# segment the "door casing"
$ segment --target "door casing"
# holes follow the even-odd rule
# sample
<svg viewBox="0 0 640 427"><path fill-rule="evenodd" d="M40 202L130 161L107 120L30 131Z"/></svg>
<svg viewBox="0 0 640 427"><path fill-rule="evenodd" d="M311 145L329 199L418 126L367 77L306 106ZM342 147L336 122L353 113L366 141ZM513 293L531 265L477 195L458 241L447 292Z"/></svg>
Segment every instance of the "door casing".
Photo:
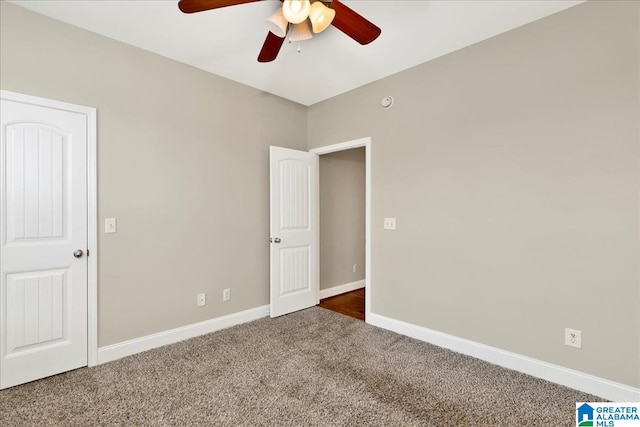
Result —
<svg viewBox="0 0 640 427"><path fill-rule="evenodd" d="M308 151L320 155L361 147L365 147L365 265L365 321L369 323L371 308L371 292L372 286L371 263L371 168L372 140L370 136L358 139L331 145L315 148ZM318 295L320 295L320 282L318 279Z"/></svg>
<svg viewBox="0 0 640 427"><path fill-rule="evenodd" d="M98 335L97 314L98 307L97 294L97 259L98 255L97 244L97 121L97 114L95 108L33 96L5 90L0 90L0 98L12 101L82 114L86 116L87 124L87 246L88 253L87 264L87 366L97 366Z"/></svg>

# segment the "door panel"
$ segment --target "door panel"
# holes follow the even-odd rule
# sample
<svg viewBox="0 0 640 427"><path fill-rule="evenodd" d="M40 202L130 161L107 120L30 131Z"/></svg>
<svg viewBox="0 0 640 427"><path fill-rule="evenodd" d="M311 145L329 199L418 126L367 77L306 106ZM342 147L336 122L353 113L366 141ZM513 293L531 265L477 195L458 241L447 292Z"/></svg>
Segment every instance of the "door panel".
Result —
<svg viewBox="0 0 640 427"><path fill-rule="evenodd" d="M37 346L46 346L68 338L68 332L64 330L65 295L69 295L68 270L47 270L38 272L7 274L7 305L6 328L14 333L8 334L6 352L8 356L27 350L32 350Z"/></svg>
<svg viewBox="0 0 640 427"><path fill-rule="evenodd" d="M296 247L280 249L279 253L280 259L280 296L284 296L293 292L302 291L307 291L310 283L310 250L309 246L303 246L301 247Z"/></svg>
<svg viewBox="0 0 640 427"><path fill-rule="evenodd" d="M0 163L1 168L2 218L0 226L0 389L87 365L87 260L84 254L87 249L87 117L83 114L3 99L0 105L2 116ZM83 256L76 258L73 254L76 249L83 250Z"/></svg>
<svg viewBox="0 0 640 427"><path fill-rule="evenodd" d="M310 167L307 162L294 159L284 159L279 162L280 192L280 204L279 208L280 228L281 231L305 230L310 230L309 194L310 190Z"/></svg>
<svg viewBox="0 0 640 427"><path fill-rule="evenodd" d="M270 148L271 175L270 179L271 225L271 318L316 305L318 301L317 291L318 269L318 241L317 214L318 192L318 156L311 153L277 147Z"/></svg>
<svg viewBox="0 0 640 427"><path fill-rule="evenodd" d="M35 124L21 124L10 124L6 127L7 153L7 177L6 198L8 244L36 238L63 238L63 214L68 211L68 206L64 206L65 200L63 183L64 157L65 147L68 143L58 130Z"/></svg>

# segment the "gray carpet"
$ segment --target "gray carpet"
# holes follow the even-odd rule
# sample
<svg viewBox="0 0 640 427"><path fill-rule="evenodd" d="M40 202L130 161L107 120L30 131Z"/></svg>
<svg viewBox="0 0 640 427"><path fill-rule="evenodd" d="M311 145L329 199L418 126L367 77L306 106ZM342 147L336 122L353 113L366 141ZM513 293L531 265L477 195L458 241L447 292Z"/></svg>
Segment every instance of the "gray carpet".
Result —
<svg viewBox="0 0 640 427"><path fill-rule="evenodd" d="M575 402L601 399L370 326L357 320L316 307L276 319L263 319L91 368L83 368L0 392L0 426L38 425L83 426L105 425L118 426L170 425L241 426L562 426L575 426Z"/></svg>

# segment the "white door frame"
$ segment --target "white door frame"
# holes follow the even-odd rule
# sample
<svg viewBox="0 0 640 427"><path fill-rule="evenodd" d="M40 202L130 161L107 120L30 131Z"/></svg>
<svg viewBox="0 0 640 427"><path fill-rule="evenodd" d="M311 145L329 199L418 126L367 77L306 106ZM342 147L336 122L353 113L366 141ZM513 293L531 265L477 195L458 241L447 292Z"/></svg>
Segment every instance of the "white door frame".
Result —
<svg viewBox="0 0 640 427"><path fill-rule="evenodd" d="M372 140L370 136L358 139L344 142L327 146L311 149L310 152L320 155L362 147L365 147L365 265L365 321L370 324L371 304L371 285L372 281L371 268L371 170ZM318 279L318 295L320 295L320 282ZM315 212L318 216L317 220L319 225L319 212Z"/></svg>
<svg viewBox="0 0 640 427"><path fill-rule="evenodd" d="M97 365L98 336L97 321L97 259L98 255L97 246L97 121L96 109L89 107L13 92L0 89L0 98L7 100L83 114L87 117L87 239L87 261L88 265L87 276L87 363L89 367Z"/></svg>

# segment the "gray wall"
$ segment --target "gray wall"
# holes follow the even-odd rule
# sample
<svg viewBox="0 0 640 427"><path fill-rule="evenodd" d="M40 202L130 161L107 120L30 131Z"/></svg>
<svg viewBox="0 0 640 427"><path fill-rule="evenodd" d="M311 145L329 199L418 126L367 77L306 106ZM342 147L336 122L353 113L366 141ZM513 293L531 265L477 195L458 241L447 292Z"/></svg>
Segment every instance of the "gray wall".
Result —
<svg viewBox="0 0 640 427"><path fill-rule="evenodd" d="M357 148L323 155L319 158L320 183L320 290L365 279L365 148ZM353 272L353 264L357 264L357 272Z"/></svg>
<svg viewBox="0 0 640 427"><path fill-rule="evenodd" d="M99 346L103 346L262 305L269 304L268 148L270 144L301 149L306 147L306 111L305 107L150 53L2 2L0 44L0 88L95 107L98 113L99 305ZM118 218L118 233L106 235L102 233L105 216ZM196 308L196 293L207 292L207 306ZM222 303L223 288L230 288L232 300Z"/></svg>
<svg viewBox="0 0 640 427"><path fill-rule="evenodd" d="M640 386L639 167L639 42L639 2L589 2L310 107L308 117L309 148L372 136L372 312L634 386ZM582 350L563 345L564 327L583 330ZM382 230L383 217L397 217L398 227L394 232ZM380 99L389 94L396 98L391 110L380 109Z"/></svg>

